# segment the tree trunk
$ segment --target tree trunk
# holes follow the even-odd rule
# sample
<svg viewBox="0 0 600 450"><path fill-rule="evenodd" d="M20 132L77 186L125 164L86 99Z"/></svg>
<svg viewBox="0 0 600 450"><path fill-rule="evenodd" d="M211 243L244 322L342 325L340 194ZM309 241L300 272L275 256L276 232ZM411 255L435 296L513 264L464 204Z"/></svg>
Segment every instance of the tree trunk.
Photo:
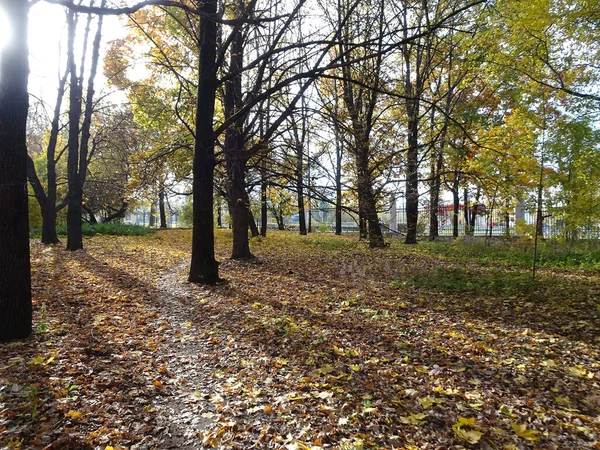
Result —
<svg viewBox="0 0 600 450"><path fill-rule="evenodd" d="M232 225L233 242L232 259L247 258L253 257L250 251L248 234L250 210L249 200L246 190L246 184L245 180L247 159L245 153L245 144L244 117L238 115L232 124L226 129L223 146L227 176L227 193ZM242 31L239 27L232 30L231 46L229 56L229 70L232 75L225 83L225 89L223 105L226 118L234 117L243 105L242 82L242 71L244 56L244 41ZM237 14L241 14L244 8L241 1L236 6Z"/></svg>
<svg viewBox="0 0 600 450"><path fill-rule="evenodd" d="M366 223L370 248L380 248L385 246L381 227L377 213L376 197L373 191L373 187L368 162L369 151L367 150L366 145L360 151L356 159L357 169L359 204L359 209L363 210L361 216Z"/></svg>
<svg viewBox="0 0 600 450"><path fill-rule="evenodd" d="M471 231L470 222L471 218L468 200L468 189L464 187L463 192L464 213L465 225L465 235L470 235L470 229Z"/></svg>
<svg viewBox="0 0 600 450"><path fill-rule="evenodd" d="M223 228L222 213L222 206L220 201L218 201L217 208L217 225L219 228Z"/></svg>
<svg viewBox="0 0 600 450"><path fill-rule="evenodd" d="M341 179L342 171L342 163L341 150L338 149L337 154L336 167L335 178L336 190L335 213L335 235L342 235L342 177ZM338 141L337 145L341 147L341 145Z"/></svg>
<svg viewBox="0 0 600 450"><path fill-rule="evenodd" d="M242 155L237 152L237 157L233 155L233 150L225 150L228 177L227 184L228 203L231 220L233 238L232 259L249 258L253 256L250 251L248 234L249 224L249 207L246 203L247 196L245 182L245 162L241 159ZM232 145L230 141L236 138L234 130L230 129L226 131L225 145L223 146L228 149L228 144Z"/></svg>
<svg viewBox="0 0 600 450"><path fill-rule="evenodd" d="M250 199L248 194L246 190L245 191L246 195L245 196L244 202L247 207L248 220L248 224L251 236L254 237L258 237L260 233L259 232L256 222L253 215L250 203Z"/></svg>
<svg viewBox="0 0 600 450"><path fill-rule="evenodd" d="M218 264L214 256L213 194L215 157L214 153L215 139L213 126L216 90L216 57L217 29L216 22L210 18L217 12L217 0L205 0L199 6L200 18L198 43L199 47L199 56L198 60L199 68L195 126L196 136L194 148L193 177L193 227L192 252L188 281L193 282L213 284L219 281L218 270Z"/></svg>
<svg viewBox="0 0 600 450"><path fill-rule="evenodd" d="M74 56L75 37L76 27L75 14L70 8L67 12L68 36L67 62L70 76L69 99L68 162L67 160L68 182L67 238L67 249L73 251L83 249L82 230L82 202L83 196L82 187L79 181L79 141L82 95L80 80L78 79Z"/></svg>
<svg viewBox="0 0 600 450"><path fill-rule="evenodd" d="M261 170L261 223L260 236L267 237L268 217L267 191L268 182L267 184L266 163L264 159Z"/></svg>
<svg viewBox="0 0 600 450"><path fill-rule="evenodd" d="M45 244L54 244L59 242L56 227L56 221L57 211L56 207L57 187L56 162L55 158L58 139L60 116L68 73L68 69L59 81L59 85L50 132L46 155L47 185L47 195L44 190L43 186L37 175L33 160L28 155L27 168L27 176L40 206L42 217L42 233L41 242Z"/></svg>
<svg viewBox="0 0 600 450"><path fill-rule="evenodd" d="M406 206L407 228L407 234L405 240L405 244L417 244L418 209L418 202L419 198L418 187L418 151L419 147L418 142L418 106L415 99L407 99L408 125L408 145L407 156L406 179Z"/></svg>
<svg viewBox="0 0 600 450"><path fill-rule="evenodd" d="M156 223L156 205L154 200L153 200L150 206L149 217L149 227L151 228L155 227Z"/></svg>
<svg viewBox="0 0 600 450"><path fill-rule="evenodd" d="M160 228L165 229L167 228L166 207L165 209L165 194L164 189L161 189L158 195L159 201L160 226Z"/></svg>
<svg viewBox="0 0 600 450"><path fill-rule="evenodd" d="M452 187L453 201L453 213L452 217L453 235L454 239L458 238L459 234L459 208L460 204L459 189L459 176L457 172L454 172L454 178Z"/></svg>
<svg viewBox="0 0 600 450"><path fill-rule="evenodd" d="M121 206L119 210L115 211L107 216L107 217L103 219L102 223L109 223L113 220L125 217L128 205L127 201L123 201Z"/></svg>
<svg viewBox="0 0 600 450"><path fill-rule="evenodd" d="M430 194L430 224L429 241L435 241L439 236L439 225L438 216L441 182L441 173L443 162L443 152L440 150L432 165L432 182Z"/></svg>
<svg viewBox="0 0 600 450"><path fill-rule="evenodd" d="M252 237L258 237L260 234L255 220L250 207L248 207L248 217L250 233Z"/></svg>
<svg viewBox="0 0 600 450"><path fill-rule="evenodd" d="M300 235L307 235L307 230L305 210L304 191L303 164L303 155L302 146L299 144L296 156L297 157L296 172L297 198L297 202L299 221L299 231Z"/></svg>
<svg viewBox="0 0 600 450"><path fill-rule="evenodd" d="M28 93L27 88L29 71L28 56L27 26L29 5L27 0L13 0L3 3L8 22L12 25L12 39L9 39L2 55L0 69L0 263L0 341L24 338L30 335L32 328L32 315L27 186L26 163L27 158L26 133L28 106Z"/></svg>
<svg viewBox="0 0 600 450"><path fill-rule="evenodd" d="M91 224L97 224L98 222L93 211L87 207L86 206L84 203L82 206L82 210L88 215L88 219L87 222Z"/></svg>

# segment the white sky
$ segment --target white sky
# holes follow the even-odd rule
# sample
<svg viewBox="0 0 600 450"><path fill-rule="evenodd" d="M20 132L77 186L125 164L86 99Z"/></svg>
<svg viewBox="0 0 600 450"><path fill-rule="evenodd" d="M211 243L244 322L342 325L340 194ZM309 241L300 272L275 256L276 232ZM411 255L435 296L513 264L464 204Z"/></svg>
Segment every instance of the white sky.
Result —
<svg viewBox="0 0 600 450"><path fill-rule="evenodd" d="M38 97L51 104L55 101L56 89L59 71L64 71L64 49L62 59L60 61L61 45L65 46L66 25L64 8L56 5L51 5L41 1L36 4L31 8L29 16L29 55L30 67L29 90L31 95ZM120 20L112 15L104 18L102 43L105 44L109 41L121 37L125 34L125 30ZM0 49L10 40L10 25L0 7ZM98 89L105 84L100 67L97 82Z"/></svg>

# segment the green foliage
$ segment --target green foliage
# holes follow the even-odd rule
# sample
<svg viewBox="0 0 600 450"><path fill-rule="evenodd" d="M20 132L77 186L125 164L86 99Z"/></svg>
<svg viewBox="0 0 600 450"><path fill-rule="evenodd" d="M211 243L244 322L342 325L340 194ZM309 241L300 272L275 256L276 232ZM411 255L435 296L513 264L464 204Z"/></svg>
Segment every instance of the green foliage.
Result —
<svg viewBox="0 0 600 450"><path fill-rule="evenodd" d="M47 332L49 330L49 326L47 320L47 309L46 304L42 304L41 308L40 309L40 318L36 325L36 332L39 334Z"/></svg>
<svg viewBox="0 0 600 450"><path fill-rule="evenodd" d="M28 210L29 222L30 228L38 228L42 226L42 216L39 204L34 197L30 196L28 199ZM30 189L31 192L31 188Z"/></svg>
<svg viewBox="0 0 600 450"><path fill-rule="evenodd" d="M178 220L180 225L184 227L191 227L193 224L193 206L192 202L188 199L182 207Z"/></svg>
<svg viewBox="0 0 600 450"><path fill-rule="evenodd" d="M139 226L113 223L100 223L96 224L83 224L82 229L83 236L105 235L126 236L142 236L154 233L156 229ZM67 235L66 225L57 226L57 234L63 236ZM31 236L36 238L41 237L41 229L32 229Z"/></svg>

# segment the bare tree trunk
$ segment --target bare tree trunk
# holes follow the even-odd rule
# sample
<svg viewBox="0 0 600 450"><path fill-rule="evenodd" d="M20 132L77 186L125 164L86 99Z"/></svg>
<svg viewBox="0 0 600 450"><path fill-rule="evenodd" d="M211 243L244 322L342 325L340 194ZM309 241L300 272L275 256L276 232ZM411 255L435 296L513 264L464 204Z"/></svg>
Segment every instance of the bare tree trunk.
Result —
<svg viewBox="0 0 600 450"><path fill-rule="evenodd" d="M47 193L46 193L37 175L34 164L32 159L28 156L27 171L29 181L34 190L37 199L42 213L42 233L41 242L45 244L54 244L59 242L56 227L56 221L57 211L56 207L57 193L57 185L56 162L55 158L59 132L60 115L68 74L68 69L59 81L58 93L57 95L46 154L47 188Z"/></svg>
<svg viewBox="0 0 600 450"><path fill-rule="evenodd" d="M222 206L220 201L218 201L217 206L217 225L219 228L223 228L222 213Z"/></svg>
<svg viewBox="0 0 600 450"><path fill-rule="evenodd" d="M459 234L458 224L459 218L459 208L460 204L459 189L459 174L455 170L453 183L452 187L453 201L453 213L452 217L453 235L454 239L458 238Z"/></svg>
<svg viewBox="0 0 600 450"><path fill-rule="evenodd" d="M297 159L296 170L297 203L299 220L299 231L300 235L307 235L306 217L305 212L304 189L303 166L303 153L301 144L300 144L296 155Z"/></svg>
<svg viewBox="0 0 600 450"><path fill-rule="evenodd" d="M164 188L158 193L159 203L160 224L160 228L165 229L167 228L166 210L165 203L165 195Z"/></svg>
<svg viewBox="0 0 600 450"><path fill-rule="evenodd" d="M470 227L470 214L468 200L468 189L464 187L463 192L463 210L465 225L464 224L465 231L465 235L469 235Z"/></svg>
<svg viewBox="0 0 600 450"><path fill-rule="evenodd" d="M70 76L69 99L69 122L67 171L68 169L68 190L67 233L67 249L73 251L83 249L82 230L82 201L83 197L82 188L79 181L79 141L82 95L81 82L78 78L74 54L76 25L75 14L70 8L67 12L68 36L67 64Z"/></svg>
<svg viewBox="0 0 600 450"><path fill-rule="evenodd" d="M233 123L225 131L225 136L223 148L227 173L227 192L232 226L233 240L232 259L247 258L253 257L250 251L248 232L251 214L245 179L247 162L245 148L244 116L238 115ZM229 56L229 70L232 75L224 84L225 88L223 105L226 118L234 117L243 105L242 82L242 72L244 57L244 37L239 27L232 30L231 45ZM237 14L241 16L244 9L243 3L240 1L234 6L237 10Z"/></svg>
<svg viewBox="0 0 600 450"><path fill-rule="evenodd" d="M267 237L268 217L267 191L268 183L266 169L266 158L262 161L261 174L261 223L260 236Z"/></svg>
<svg viewBox="0 0 600 450"><path fill-rule="evenodd" d="M249 225L250 233L252 237L257 237L261 234L260 233L253 215L251 208L249 204L249 199L247 196L248 214L248 221Z"/></svg>
<svg viewBox="0 0 600 450"><path fill-rule="evenodd" d="M103 15L99 15L96 33L92 47L91 65L86 95L85 109L83 113L83 121L80 128L80 120L82 116L83 76L84 72L82 68L80 77L77 77L74 55L74 46L76 26L75 14L70 8L67 13L68 33L68 52L67 57L70 80L69 96L70 100L69 111L68 167L68 183L69 187L67 219L67 250L78 250L83 248L82 230L83 192L90 154L89 145L91 130L91 122L93 111L94 84L99 60L99 52L102 34ZM103 0L100 7L104 7L107 0ZM85 54L82 58L81 66L84 66Z"/></svg>
<svg viewBox="0 0 600 450"><path fill-rule="evenodd" d="M199 6L200 17L198 47L199 45L199 56L198 60L199 68L195 126L196 136L194 151L193 178L193 227L192 252L188 281L193 282L213 284L219 281L218 270L218 263L215 259L214 250L213 195L215 157L214 153L215 139L213 126L216 90L216 60L217 26L212 17L217 11L217 0L205 0Z"/></svg>
<svg viewBox="0 0 600 450"><path fill-rule="evenodd" d="M150 207L149 218L149 226L150 228L155 227L156 223L156 204L154 199L151 203Z"/></svg>
<svg viewBox="0 0 600 450"><path fill-rule="evenodd" d="M441 182L441 172L443 161L443 153L440 151L434 161L432 161L432 182L430 194L430 224L429 241L435 241L439 236L439 225L438 216Z"/></svg>
<svg viewBox="0 0 600 450"><path fill-rule="evenodd" d="M32 327L31 283L26 162L27 158L26 133L28 106L28 92L27 88L29 72L27 30L29 4L27 0L13 0L3 3L8 22L12 25L12 39L9 39L2 55L0 69L0 263L0 342L23 338L30 335Z"/></svg>

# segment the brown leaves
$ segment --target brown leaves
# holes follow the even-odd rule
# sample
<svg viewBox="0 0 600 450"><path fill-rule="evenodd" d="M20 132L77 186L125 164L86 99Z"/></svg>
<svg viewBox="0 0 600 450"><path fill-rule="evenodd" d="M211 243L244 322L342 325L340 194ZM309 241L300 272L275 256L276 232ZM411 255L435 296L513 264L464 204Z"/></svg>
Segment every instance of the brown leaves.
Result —
<svg viewBox="0 0 600 450"><path fill-rule="evenodd" d="M185 283L190 233L173 230L150 238L95 238L87 242L87 252L68 253L59 248L33 245L37 321L45 320L48 329L33 336L29 341L0 347L0 445L22 441L22 448L43 448L69 435L74 441L97 448L132 448L141 441L150 446L229 448L389 448L488 447L587 448L600 439L598 386L600 361L596 346L557 332L565 319L557 308L556 324L544 316L549 331L520 323L522 316L501 316L505 299L474 296L465 300L406 286L399 289L389 285L399 272L423 272L440 263L414 249L394 246L387 252L367 251L351 238L332 238L336 244L329 246L326 236L308 241L289 234L274 234L253 246L263 265L225 260L221 266L229 284L207 288ZM218 241L221 260L229 253L227 241ZM577 302L567 304L574 316L582 315ZM47 305L43 318L40 305Z"/></svg>

